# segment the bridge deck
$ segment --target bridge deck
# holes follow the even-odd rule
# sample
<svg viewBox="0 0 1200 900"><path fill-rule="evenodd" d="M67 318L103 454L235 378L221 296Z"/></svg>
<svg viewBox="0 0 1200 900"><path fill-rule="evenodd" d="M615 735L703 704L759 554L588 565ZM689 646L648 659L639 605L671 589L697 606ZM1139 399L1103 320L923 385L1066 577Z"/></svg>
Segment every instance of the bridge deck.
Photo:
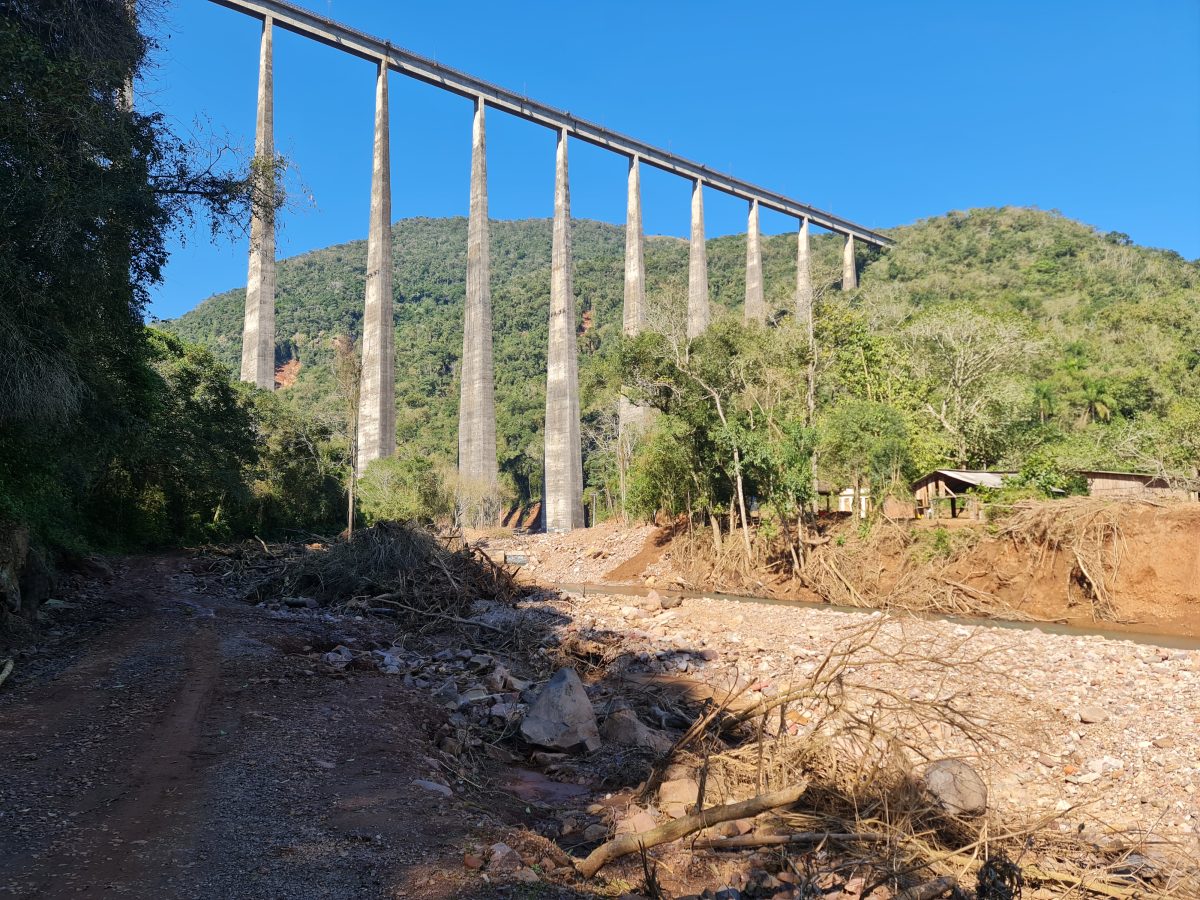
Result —
<svg viewBox="0 0 1200 900"><path fill-rule="evenodd" d="M259 19L272 18L280 27L376 63L385 59L391 69L468 98L481 98L490 106L551 129L562 130L579 139L626 156L638 156L644 163L748 201L757 199L761 206L798 218L806 218L819 227L880 247L893 243L888 237L832 214L726 174L715 171L703 165L541 103L436 62L282 0L210 0L215 3Z"/></svg>

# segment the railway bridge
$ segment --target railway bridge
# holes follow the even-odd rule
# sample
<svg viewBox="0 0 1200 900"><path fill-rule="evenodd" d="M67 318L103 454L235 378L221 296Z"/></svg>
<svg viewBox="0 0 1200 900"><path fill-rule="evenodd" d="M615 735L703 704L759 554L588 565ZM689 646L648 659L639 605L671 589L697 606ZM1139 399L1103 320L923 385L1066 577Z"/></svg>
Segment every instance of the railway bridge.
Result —
<svg viewBox="0 0 1200 900"><path fill-rule="evenodd" d="M473 106L467 275L460 399L458 464L460 479L484 493L495 490L498 476L493 375L485 118L490 107L552 130L556 134L555 178L545 424L544 522L547 530L560 531L582 526L584 517L575 302L572 280L568 139L582 140L628 158L623 331L632 337L642 329L646 313L640 166L652 166L692 182L687 321L688 337L703 333L710 319L702 189L710 188L744 200L748 206L745 305L746 320L766 321L758 216L763 207L795 218L799 224L795 305L803 317L813 298L808 233L813 225L844 236L842 290L856 288L855 242L887 247L891 240L865 227L456 70L281 0L210 0L261 22L255 153L258 160L274 157L273 32L278 27L363 59L376 67L373 169L370 207L356 469L361 473L372 460L395 453L394 335L388 77L394 71L469 99ZM268 391L274 387L275 226L272 208L253 209L240 378ZM628 430L644 411L623 401L620 428Z"/></svg>

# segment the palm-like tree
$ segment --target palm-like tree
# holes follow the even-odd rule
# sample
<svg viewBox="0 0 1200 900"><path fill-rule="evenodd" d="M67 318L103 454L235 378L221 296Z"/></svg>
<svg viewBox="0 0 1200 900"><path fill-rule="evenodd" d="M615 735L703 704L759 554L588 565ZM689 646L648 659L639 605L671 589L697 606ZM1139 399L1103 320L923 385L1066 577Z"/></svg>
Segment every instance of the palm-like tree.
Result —
<svg viewBox="0 0 1200 900"><path fill-rule="evenodd" d="M1056 397L1053 385L1048 382L1042 381L1035 384L1033 390L1034 404L1041 423L1045 425L1046 419L1054 414Z"/></svg>
<svg viewBox="0 0 1200 900"><path fill-rule="evenodd" d="M1111 419L1116 403L1104 381L1098 380L1085 379L1081 387L1080 396L1084 407L1083 420L1090 422L1098 421L1107 422Z"/></svg>

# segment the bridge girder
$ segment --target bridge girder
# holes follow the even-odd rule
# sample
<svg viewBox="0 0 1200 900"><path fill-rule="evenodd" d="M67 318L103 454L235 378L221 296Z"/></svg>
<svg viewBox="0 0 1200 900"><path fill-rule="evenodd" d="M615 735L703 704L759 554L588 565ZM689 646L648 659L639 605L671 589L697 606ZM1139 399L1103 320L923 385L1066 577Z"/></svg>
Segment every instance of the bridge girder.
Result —
<svg viewBox="0 0 1200 900"><path fill-rule="evenodd" d="M209 0L217 4L261 20L270 17L277 26L377 64L384 61L390 69L508 113L630 158L637 157L644 163L749 202L758 201L759 205L877 247L886 247L894 243L888 237L853 222L656 147L490 83L304 9L282 0Z"/></svg>

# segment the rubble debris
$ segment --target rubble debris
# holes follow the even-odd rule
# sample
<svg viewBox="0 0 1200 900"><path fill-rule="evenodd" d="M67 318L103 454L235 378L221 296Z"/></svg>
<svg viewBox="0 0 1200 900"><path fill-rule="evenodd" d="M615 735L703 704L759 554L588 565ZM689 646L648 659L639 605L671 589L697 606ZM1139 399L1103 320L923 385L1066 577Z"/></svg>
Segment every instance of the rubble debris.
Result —
<svg viewBox="0 0 1200 900"><path fill-rule="evenodd" d="M324 606L343 606L384 614L425 632L445 627L446 622L488 629L486 625L465 620L473 604L481 599L512 604L522 592L510 573L479 550L468 545L456 546L415 523L383 522L356 531L350 540L312 549L306 547L299 557L274 558L271 575L250 589L251 599L274 600L286 605L307 606L309 600Z"/></svg>

